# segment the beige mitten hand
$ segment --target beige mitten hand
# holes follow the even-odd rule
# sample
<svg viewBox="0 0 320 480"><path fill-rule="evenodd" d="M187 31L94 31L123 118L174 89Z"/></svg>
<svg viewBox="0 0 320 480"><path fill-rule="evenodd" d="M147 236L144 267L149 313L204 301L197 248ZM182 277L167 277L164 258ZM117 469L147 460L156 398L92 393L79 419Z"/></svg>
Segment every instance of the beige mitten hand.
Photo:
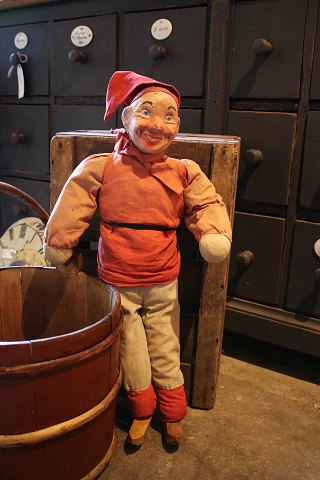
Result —
<svg viewBox="0 0 320 480"><path fill-rule="evenodd" d="M46 258L52 265L57 266L65 264L71 257L73 253L73 249L59 249L55 247L50 246L44 243L43 246L44 254Z"/></svg>
<svg viewBox="0 0 320 480"><path fill-rule="evenodd" d="M202 237L199 243L199 247L202 257L209 263L218 263L224 260L228 255L230 251L231 246L231 242L225 235L219 234L209 234Z"/></svg>

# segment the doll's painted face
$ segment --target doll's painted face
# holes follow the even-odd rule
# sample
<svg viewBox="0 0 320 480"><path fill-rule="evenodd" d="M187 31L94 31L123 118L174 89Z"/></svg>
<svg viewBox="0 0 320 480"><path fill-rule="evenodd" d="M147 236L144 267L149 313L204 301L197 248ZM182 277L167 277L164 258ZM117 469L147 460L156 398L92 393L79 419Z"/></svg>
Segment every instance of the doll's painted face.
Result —
<svg viewBox="0 0 320 480"><path fill-rule="evenodd" d="M167 92L148 92L144 94L123 110L122 117L123 124L130 136L135 146L144 153L157 153L164 152L171 144L179 130L180 120L178 116L178 107L173 97Z"/></svg>

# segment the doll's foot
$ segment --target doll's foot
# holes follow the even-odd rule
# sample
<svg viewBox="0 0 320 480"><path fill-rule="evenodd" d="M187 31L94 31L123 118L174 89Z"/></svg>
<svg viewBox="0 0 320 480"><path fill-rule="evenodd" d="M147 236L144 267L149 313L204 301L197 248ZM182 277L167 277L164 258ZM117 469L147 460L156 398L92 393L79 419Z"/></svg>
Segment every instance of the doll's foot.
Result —
<svg viewBox="0 0 320 480"><path fill-rule="evenodd" d="M177 446L180 444L183 436L182 426L181 422L165 422L165 437L166 443L170 445Z"/></svg>
<svg viewBox="0 0 320 480"><path fill-rule="evenodd" d="M138 446L142 445L143 442L145 438L147 431L148 428L152 418L151 416L144 419L134 419L127 436L127 442L132 445Z"/></svg>

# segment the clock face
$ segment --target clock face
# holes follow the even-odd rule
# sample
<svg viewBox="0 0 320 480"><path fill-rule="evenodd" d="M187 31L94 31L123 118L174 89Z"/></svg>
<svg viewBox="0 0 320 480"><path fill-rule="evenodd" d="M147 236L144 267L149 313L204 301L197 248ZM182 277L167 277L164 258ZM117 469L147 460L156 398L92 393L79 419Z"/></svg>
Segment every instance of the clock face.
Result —
<svg viewBox="0 0 320 480"><path fill-rule="evenodd" d="M42 266L49 265L43 254L43 241L44 225L37 217L25 217L12 224L5 232L0 239L0 266L38 265Z"/></svg>

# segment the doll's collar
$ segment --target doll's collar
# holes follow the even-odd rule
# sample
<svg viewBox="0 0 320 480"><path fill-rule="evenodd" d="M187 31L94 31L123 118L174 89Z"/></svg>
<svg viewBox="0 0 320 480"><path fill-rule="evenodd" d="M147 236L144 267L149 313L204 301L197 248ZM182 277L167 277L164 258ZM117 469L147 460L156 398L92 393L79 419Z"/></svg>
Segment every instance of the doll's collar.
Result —
<svg viewBox="0 0 320 480"><path fill-rule="evenodd" d="M165 156L164 152L156 153L148 154L150 153L144 153L137 149L133 143L128 133L125 129L119 129L114 132L118 134L117 135L116 143L114 149L115 152L126 155L137 160L142 163L149 163L162 161Z"/></svg>

